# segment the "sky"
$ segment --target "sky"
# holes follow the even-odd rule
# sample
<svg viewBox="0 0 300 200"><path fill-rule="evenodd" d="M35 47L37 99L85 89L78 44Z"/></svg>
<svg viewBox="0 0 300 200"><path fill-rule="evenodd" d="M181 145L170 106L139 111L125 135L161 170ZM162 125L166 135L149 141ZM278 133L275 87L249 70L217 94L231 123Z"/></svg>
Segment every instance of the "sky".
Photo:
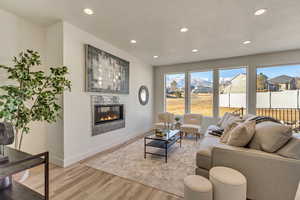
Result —
<svg viewBox="0 0 300 200"><path fill-rule="evenodd" d="M257 70L257 74L262 73L268 76L268 78L273 78L282 75L286 75L294 77L300 77L300 65L288 65L284 66L274 67L258 68ZM233 78L235 76L241 73L246 73L246 68L240 68L236 69L220 70L219 75L221 80L229 80ZM191 74L191 78L202 79L211 82L213 78L212 71L207 71L209 72L192 72ZM169 74L171 75L167 75L167 82L174 80L184 79L184 74Z"/></svg>
<svg viewBox="0 0 300 200"><path fill-rule="evenodd" d="M268 78L273 78L282 75L287 75L293 77L300 77L300 65L287 65L289 66L272 67L262 68L258 68L257 70L257 74L263 73L263 74L267 75Z"/></svg>

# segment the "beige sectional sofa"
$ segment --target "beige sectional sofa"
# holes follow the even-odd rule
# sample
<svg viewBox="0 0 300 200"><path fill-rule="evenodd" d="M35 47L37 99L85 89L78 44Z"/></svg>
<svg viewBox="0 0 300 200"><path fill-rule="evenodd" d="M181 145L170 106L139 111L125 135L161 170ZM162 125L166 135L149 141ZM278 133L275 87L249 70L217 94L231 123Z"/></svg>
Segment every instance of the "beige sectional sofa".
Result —
<svg viewBox="0 0 300 200"><path fill-rule="evenodd" d="M282 157L276 153L269 153L259 150L241 147L234 147L220 142L220 138L215 136L210 135L207 131L200 143L200 150L196 155L196 174L201 176L208 177L210 169L215 166L223 166L232 168L238 170L246 176L247 180L247 198L254 200L294 200L298 184L300 180L300 160Z"/></svg>

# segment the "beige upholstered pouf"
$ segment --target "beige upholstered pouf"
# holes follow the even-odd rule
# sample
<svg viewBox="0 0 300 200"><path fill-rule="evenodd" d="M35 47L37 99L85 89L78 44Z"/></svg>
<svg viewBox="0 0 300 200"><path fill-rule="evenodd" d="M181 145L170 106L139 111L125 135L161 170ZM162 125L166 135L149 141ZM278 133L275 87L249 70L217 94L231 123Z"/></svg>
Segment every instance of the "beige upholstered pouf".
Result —
<svg viewBox="0 0 300 200"><path fill-rule="evenodd" d="M207 179L201 176L195 175L189 175L191 176L187 176L184 180L184 200L212 200L213 195L212 192L212 186L211 182Z"/></svg>
<svg viewBox="0 0 300 200"><path fill-rule="evenodd" d="M239 172L233 169L225 167L213 167L209 172L209 174L210 180L213 186L214 194L214 200L246 200L246 195L247 185L245 176Z"/></svg>

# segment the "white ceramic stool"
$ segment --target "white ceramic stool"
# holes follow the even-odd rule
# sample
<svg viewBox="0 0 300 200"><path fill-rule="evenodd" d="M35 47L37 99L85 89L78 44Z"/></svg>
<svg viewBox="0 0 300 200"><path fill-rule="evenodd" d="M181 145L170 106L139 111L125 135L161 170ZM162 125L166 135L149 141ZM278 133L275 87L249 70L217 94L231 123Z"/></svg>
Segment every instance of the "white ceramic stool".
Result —
<svg viewBox="0 0 300 200"><path fill-rule="evenodd" d="M247 183L245 176L239 172L233 169L225 167L214 167L209 171L209 175L211 183L212 183L214 192L213 197L214 195L214 200L246 200Z"/></svg>
<svg viewBox="0 0 300 200"><path fill-rule="evenodd" d="M191 176L187 176L184 180L184 200L212 200L213 196L212 186L211 182L207 179L201 176L195 175L189 175Z"/></svg>

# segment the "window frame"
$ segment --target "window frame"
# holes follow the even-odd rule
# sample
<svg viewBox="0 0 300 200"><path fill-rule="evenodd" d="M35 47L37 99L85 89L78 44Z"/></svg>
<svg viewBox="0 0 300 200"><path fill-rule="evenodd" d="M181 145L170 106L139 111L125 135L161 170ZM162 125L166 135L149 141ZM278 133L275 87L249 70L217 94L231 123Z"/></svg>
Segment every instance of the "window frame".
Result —
<svg viewBox="0 0 300 200"><path fill-rule="evenodd" d="M167 72L163 73L164 81L163 89L163 93L164 103L163 101L164 112L166 112L167 105L166 102L166 77L167 75L178 74L184 74L185 83L184 110L184 114L189 113L191 113L191 93L190 89L191 83L191 73L202 72L212 72L213 92L213 107L212 111L213 115L211 116L204 116L204 117L216 119L220 118L219 109L220 108L219 103L219 89L220 71L223 70L227 70L244 68L246 71L246 108L245 108L248 114L249 104L249 100L248 98L252 95L249 95L250 77L249 79L250 72L250 68L254 68L255 73L257 68L256 65L245 65L233 66L227 65L229 66L215 67L209 67L201 68L193 70L181 71ZM255 83L255 89L256 87L256 81ZM260 66L263 67L265 66Z"/></svg>

